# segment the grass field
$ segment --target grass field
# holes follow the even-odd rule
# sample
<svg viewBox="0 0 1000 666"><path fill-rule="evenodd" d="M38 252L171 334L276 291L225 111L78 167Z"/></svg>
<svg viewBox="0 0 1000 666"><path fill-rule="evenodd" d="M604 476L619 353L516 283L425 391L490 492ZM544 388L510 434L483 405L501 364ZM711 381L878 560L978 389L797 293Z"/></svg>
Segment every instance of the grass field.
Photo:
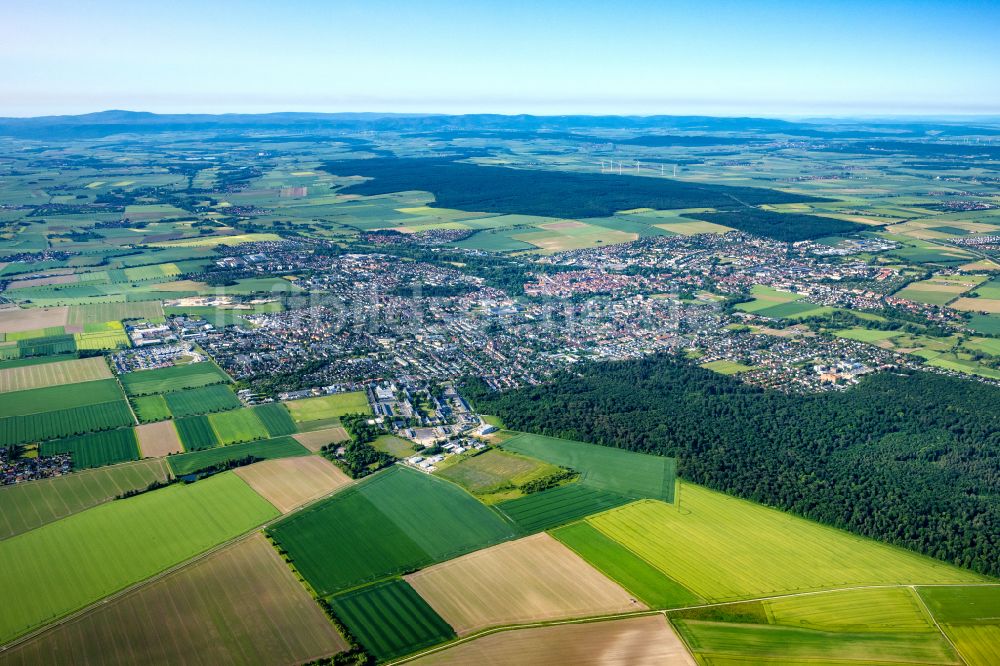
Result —
<svg viewBox="0 0 1000 666"><path fill-rule="evenodd" d="M644 610L646 606L634 600L629 593L589 565L576 554L545 533L487 548L428 568L405 577L417 592L462 636L487 627Z"/></svg>
<svg viewBox="0 0 1000 666"><path fill-rule="evenodd" d="M403 580L393 579L331 598L330 602L336 614L367 650L381 660L404 655L452 638L455 634L450 626Z"/></svg>
<svg viewBox="0 0 1000 666"><path fill-rule="evenodd" d="M326 657L346 649L346 643L266 540L259 534L225 548L150 585L125 595L0 656L0 666L24 666L44 663L53 666L71 666L83 663L100 663L108 666L141 663L253 664L263 666L300 663ZM169 627L171 640L164 640L164 627Z"/></svg>
<svg viewBox="0 0 1000 666"><path fill-rule="evenodd" d="M145 488L153 481L166 479L169 473L163 461L145 461L83 471L59 477L0 487L0 538L5 539L79 512L110 500L127 491Z"/></svg>
<svg viewBox="0 0 1000 666"><path fill-rule="evenodd" d="M290 416L285 406L279 403L273 403L253 407L252 410L264 426L270 436L274 437L293 434L297 432L297 428L295 423Z"/></svg>
<svg viewBox="0 0 1000 666"><path fill-rule="evenodd" d="M823 526L781 512L685 483L682 491L681 510L659 502L643 501L590 518L589 523L707 601L721 601L843 586L912 583L954 583L983 581L982 576L918 555Z"/></svg>
<svg viewBox="0 0 1000 666"><path fill-rule="evenodd" d="M695 666L695 662L662 615L657 615L582 624L568 624L511 630L489 635L422 657L411 662L415 666L464 666L468 664L478 664L494 666L547 666L551 664L572 664L576 666L623 666L648 665Z"/></svg>
<svg viewBox="0 0 1000 666"><path fill-rule="evenodd" d="M175 485L125 500L107 503L0 542L0 587L8 598L18 599L18 604L0 604L0 644L187 559L278 515L277 511L234 474L221 474L212 478L189 485Z"/></svg>
<svg viewBox="0 0 1000 666"><path fill-rule="evenodd" d="M496 449L490 449L478 455L469 457L439 471L438 475L462 486L471 493L478 495L490 495L512 490L510 486L515 486L559 472L559 467L521 455L513 454ZM514 491L514 496L520 494Z"/></svg>
<svg viewBox="0 0 1000 666"><path fill-rule="evenodd" d="M141 302L104 303L69 306L67 325L77 326L130 319L162 319L164 315L160 301L143 301Z"/></svg>
<svg viewBox="0 0 1000 666"><path fill-rule="evenodd" d="M622 495L598 489L579 483L573 483L532 494L516 499L497 503L496 508L511 519L523 533L530 533L545 530L627 503L630 499Z"/></svg>
<svg viewBox="0 0 1000 666"><path fill-rule="evenodd" d="M136 427L135 432L138 441L141 457L159 457L182 452L184 448L180 441L175 425L172 421L162 421L157 423L144 424Z"/></svg>
<svg viewBox="0 0 1000 666"><path fill-rule="evenodd" d="M279 545L288 552L298 570L319 594L326 595L390 575L446 559L511 538L515 530L496 514L453 484L416 471L397 466L371 477L272 526L268 531Z"/></svg>
<svg viewBox="0 0 1000 666"><path fill-rule="evenodd" d="M241 404L235 394L228 386L217 384L167 393L163 396L170 413L176 418L222 411L239 408Z"/></svg>
<svg viewBox="0 0 1000 666"><path fill-rule="evenodd" d="M49 456L62 453L71 453L74 469L85 469L140 459L136 436L133 428L119 428L112 430L104 431L58 440L43 442L39 451L42 456Z"/></svg>
<svg viewBox="0 0 1000 666"><path fill-rule="evenodd" d="M229 382L228 376L212 362L204 362L131 372L121 376L121 381L127 392L132 396L148 395Z"/></svg>
<svg viewBox="0 0 1000 666"><path fill-rule="evenodd" d="M207 418L220 443L226 445L251 441L268 438L268 432L264 425L253 410L245 408L229 411L209 414Z"/></svg>
<svg viewBox="0 0 1000 666"><path fill-rule="evenodd" d="M340 425L336 420L341 416L352 413L359 413L370 414L371 410L364 392L349 392L291 401L284 403L295 422L301 425L300 430L314 430L325 427Z"/></svg>
<svg viewBox="0 0 1000 666"><path fill-rule="evenodd" d="M405 458L415 454L415 450L412 443L407 440L391 435L380 435L372 444L376 450L384 452L399 458Z"/></svg>
<svg viewBox="0 0 1000 666"><path fill-rule="evenodd" d="M783 291L762 285L753 285L751 289L751 294L755 300L744 303L740 303L736 305L736 309L746 312L756 313L758 311L778 305L799 300L803 296L791 292Z"/></svg>
<svg viewBox="0 0 1000 666"><path fill-rule="evenodd" d="M186 451L195 451L209 449L219 446L219 440L207 417L202 415L175 420L174 422L179 438Z"/></svg>
<svg viewBox="0 0 1000 666"><path fill-rule="evenodd" d="M502 442L502 448L556 465L573 469L580 473L580 482L593 487L635 498L647 497L673 501L676 466L675 459L630 452L620 449L531 434L523 434Z"/></svg>
<svg viewBox="0 0 1000 666"><path fill-rule="evenodd" d="M334 464L319 456L302 456L268 460L235 469L235 473L256 491L284 514L312 501L350 484L352 480Z"/></svg>
<svg viewBox="0 0 1000 666"><path fill-rule="evenodd" d="M702 599L618 543L594 528L588 522L579 522L553 531L552 535L583 558L590 564L621 585L637 598L653 608L671 608L700 603Z"/></svg>
<svg viewBox="0 0 1000 666"><path fill-rule="evenodd" d="M109 367L103 358L95 357L85 359L71 360L0 369L0 393L12 392L107 379L112 377Z"/></svg>
<svg viewBox="0 0 1000 666"><path fill-rule="evenodd" d="M700 367L725 375L732 375L754 369L752 367L734 361L723 359L700 364Z"/></svg>
<svg viewBox="0 0 1000 666"><path fill-rule="evenodd" d="M171 456L167 459L171 469L176 476L181 476L229 461L238 460L251 456L263 460L303 455L307 455L308 451L292 438L286 437L214 448Z"/></svg>
<svg viewBox="0 0 1000 666"><path fill-rule="evenodd" d="M922 587L917 591L928 609L957 648L961 655L970 666L989 666L1000 663L1000 585L974 587L960 586Z"/></svg>
<svg viewBox="0 0 1000 666"><path fill-rule="evenodd" d="M172 415L168 407L163 395L157 394L155 395L134 397L130 399L135 414L140 423L150 423L171 418Z"/></svg>

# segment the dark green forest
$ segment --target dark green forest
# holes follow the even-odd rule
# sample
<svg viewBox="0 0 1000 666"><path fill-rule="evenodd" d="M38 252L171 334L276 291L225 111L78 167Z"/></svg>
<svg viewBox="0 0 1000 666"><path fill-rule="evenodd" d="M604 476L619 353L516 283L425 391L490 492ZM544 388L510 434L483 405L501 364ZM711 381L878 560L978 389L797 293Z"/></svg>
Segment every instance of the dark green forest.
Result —
<svg viewBox="0 0 1000 666"><path fill-rule="evenodd" d="M734 228L744 232L785 242L794 242L863 231L869 228L864 225L843 220L813 215L793 213L777 213L750 207L745 207L738 210L731 210L682 216L714 223Z"/></svg>
<svg viewBox="0 0 1000 666"><path fill-rule="evenodd" d="M607 217L618 211L639 208L671 209L704 207L736 209L763 204L814 202L821 199L760 188L702 185L661 178L626 177L607 174L486 167L457 162L452 158L377 158L362 160L345 160L325 163L322 168L329 173L342 176L363 175L373 179L343 188L342 193L375 195L414 190L428 191L434 194L437 206L471 211L534 215L566 218Z"/></svg>
<svg viewBox="0 0 1000 666"><path fill-rule="evenodd" d="M843 392L798 396L766 391L685 363L679 358L661 356L636 361L589 364L575 375L563 374L550 383L498 395L476 381L467 382L466 393L482 413L497 414L513 429L678 457L680 475L687 480L992 575L1000 575L1000 391L988 385L921 372L902 374L880 373Z"/></svg>

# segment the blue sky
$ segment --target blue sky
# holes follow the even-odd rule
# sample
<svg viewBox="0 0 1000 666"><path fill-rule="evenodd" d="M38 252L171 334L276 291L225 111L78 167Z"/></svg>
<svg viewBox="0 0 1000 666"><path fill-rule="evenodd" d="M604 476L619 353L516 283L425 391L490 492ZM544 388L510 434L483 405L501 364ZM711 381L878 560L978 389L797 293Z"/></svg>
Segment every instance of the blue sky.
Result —
<svg viewBox="0 0 1000 666"><path fill-rule="evenodd" d="M577 0L418 2L313 0L261 1L175 0L171 2L6 0L0 3L0 116L77 113L113 108L167 112L359 111L432 112L823 115L875 114L1000 113L1000 2L840 1L691 1L625 2Z"/></svg>

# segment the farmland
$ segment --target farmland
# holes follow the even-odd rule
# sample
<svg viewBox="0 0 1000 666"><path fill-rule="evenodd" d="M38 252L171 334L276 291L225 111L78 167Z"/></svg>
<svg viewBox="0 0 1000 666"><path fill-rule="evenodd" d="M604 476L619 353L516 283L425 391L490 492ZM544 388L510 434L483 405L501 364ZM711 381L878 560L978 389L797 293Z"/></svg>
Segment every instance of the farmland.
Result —
<svg viewBox="0 0 1000 666"><path fill-rule="evenodd" d="M954 583L983 581L975 574L905 551L874 542L689 484L683 484L681 510L655 501L640 502L591 518L590 524L702 598L712 602L842 586L911 583ZM798 566L809 561L809 567Z"/></svg>
<svg viewBox="0 0 1000 666"><path fill-rule="evenodd" d="M318 452L322 447L334 443L347 441L351 438L344 428L338 426L304 433L299 433L292 436L310 451Z"/></svg>
<svg viewBox="0 0 1000 666"><path fill-rule="evenodd" d="M176 420L174 424L185 450L192 451L214 448L220 444L219 440L206 415L199 415Z"/></svg>
<svg viewBox="0 0 1000 666"><path fill-rule="evenodd" d="M614 448L531 434L523 434L502 442L503 449L578 471L580 475L580 483L599 489L635 498L648 497L671 501L674 493L675 461L671 458L636 453Z"/></svg>
<svg viewBox="0 0 1000 666"><path fill-rule="evenodd" d="M452 638L454 633L449 625L404 581L393 579L335 597L330 602L336 613L364 646L379 659L387 659L409 653Z"/></svg>
<svg viewBox="0 0 1000 666"><path fill-rule="evenodd" d="M581 483L573 483L567 485L547 490L516 499L501 502L496 505L497 509L512 520L520 530L526 533L549 529L626 503L630 500L622 495L590 487Z"/></svg>
<svg viewBox="0 0 1000 666"><path fill-rule="evenodd" d="M184 450L173 422L169 421L156 422L137 426L135 430L140 452L143 457L158 457L180 452Z"/></svg>
<svg viewBox="0 0 1000 666"><path fill-rule="evenodd" d="M997 663L1000 658L1000 585L970 587L950 586L920 587L917 591L930 612L956 647L959 653L970 666L986 666Z"/></svg>
<svg viewBox="0 0 1000 666"><path fill-rule="evenodd" d="M229 382L229 378L213 362L203 362L127 373L121 377L121 381L129 395L140 396L192 388Z"/></svg>
<svg viewBox="0 0 1000 666"><path fill-rule="evenodd" d="M0 560L6 564L0 571L0 586L21 603L0 605L0 641L5 642L44 623L80 608L129 585L185 560L276 516L278 512L235 475L224 474L190 485L176 485L129 499L104 504L0 542Z"/></svg>
<svg viewBox="0 0 1000 666"><path fill-rule="evenodd" d="M350 484L352 480L338 468L327 460L317 456L294 456L296 457L271 459L238 468L234 472L260 495L285 514L309 502Z"/></svg>
<svg viewBox="0 0 1000 666"><path fill-rule="evenodd" d="M94 433L58 440L43 442L40 449L41 455L50 456L59 453L68 453L72 455L74 469L81 469L97 467L133 460L138 460L140 456L136 436L133 428L121 428L113 430Z"/></svg>
<svg viewBox="0 0 1000 666"><path fill-rule="evenodd" d="M284 403L292 418L302 431L311 431L339 425L339 417L346 414L357 413L370 414L371 410L364 392L351 392L320 397L300 399Z"/></svg>
<svg viewBox="0 0 1000 666"><path fill-rule="evenodd" d="M653 608L670 608L699 603L700 598L617 542L604 535L586 522L579 522L553 531L552 535L579 555L591 565L621 585L637 598Z"/></svg>
<svg viewBox="0 0 1000 666"><path fill-rule="evenodd" d="M293 434L296 433L296 425L290 416L284 405L277 403L272 403L253 407L252 410L264 426L270 436L274 437Z"/></svg>
<svg viewBox="0 0 1000 666"><path fill-rule="evenodd" d="M58 666L98 662L104 664L161 663L241 663L265 665L295 663L325 657L345 649L347 645L263 537L256 535L227 547L148 586L136 590L16 648L0 655L0 665L13 666L43 663ZM172 640L163 641L163 626L169 626Z"/></svg>
<svg viewBox="0 0 1000 666"><path fill-rule="evenodd" d="M452 557L511 538L514 534L513 527L454 485L411 470L395 467L365 480L270 527L268 533L291 558L296 568L319 594L325 595L389 575Z"/></svg>
<svg viewBox="0 0 1000 666"><path fill-rule="evenodd" d="M0 418L0 440L9 443L22 443L68 436L83 432L98 431L134 424L132 416L124 399L101 403L24 415L11 416Z"/></svg>
<svg viewBox="0 0 1000 666"><path fill-rule="evenodd" d="M148 395L150 396L133 397L130 401L137 418L140 423L149 423L169 419L172 415L162 394Z"/></svg>
<svg viewBox="0 0 1000 666"><path fill-rule="evenodd" d="M127 491L145 488L150 482L167 479L168 471L162 461L145 461L136 463L83 471L59 477L0 487L0 504L5 508L0 514L0 539L5 539L66 517L110 500Z"/></svg>
<svg viewBox="0 0 1000 666"><path fill-rule="evenodd" d="M238 444L169 456L168 462L175 475L182 476L213 466L243 459L251 456L256 459L265 460L294 456L305 455L309 452L297 442L289 437L284 437L269 440Z"/></svg>
<svg viewBox="0 0 1000 666"><path fill-rule="evenodd" d="M63 361L10 368L0 369L0 393L4 393L106 379L112 376L106 362L101 357L75 360Z"/></svg>
<svg viewBox="0 0 1000 666"><path fill-rule="evenodd" d="M492 626L645 610L645 605L634 601L626 591L592 568L577 555L546 534L539 534L465 555L406 576L407 581L460 636Z"/></svg>
<svg viewBox="0 0 1000 666"><path fill-rule="evenodd" d="M240 403L233 391L223 385L211 385L202 387L171 392L164 394L164 399L171 414L176 418L240 408Z"/></svg>
<svg viewBox="0 0 1000 666"><path fill-rule="evenodd" d="M538 666L562 662L586 666L632 666L636 664L675 664L679 666L694 666L694 661L662 615L649 616L582 624L564 624L535 628L517 629L489 635L416 659L410 663L421 666L462 666L466 664L484 664Z"/></svg>
<svg viewBox="0 0 1000 666"><path fill-rule="evenodd" d="M226 445L268 438L268 432L254 410L242 408L229 411L210 414L207 419L220 444Z"/></svg>

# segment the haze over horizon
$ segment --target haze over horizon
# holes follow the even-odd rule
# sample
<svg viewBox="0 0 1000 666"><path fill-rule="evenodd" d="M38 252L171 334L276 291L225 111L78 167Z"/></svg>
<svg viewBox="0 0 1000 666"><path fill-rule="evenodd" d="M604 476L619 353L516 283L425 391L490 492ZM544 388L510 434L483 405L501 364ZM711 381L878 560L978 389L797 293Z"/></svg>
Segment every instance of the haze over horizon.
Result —
<svg viewBox="0 0 1000 666"><path fill-rule="evenodd" d="M624 8L608 3L550 1L542 3L477 2L460 6L438 0L411 6L387 0L363 3L299 1L277 5L259 2L198 3L182 0L169 6L148 6L114 0L91 5L55 0L30 4L9 3L0 10L0 19L8 28L0 53L0 116L61 115L127 108L162 113L246 113L288 111L345 112L596 114L646 115L671 114L802 116L1000 114L1000 46L993 34L1000 21L1000 5L988 2L932 3L918 0L850 1L818 6L779 0L748 4L716 0L698 7L641 1Z"/></svg>

